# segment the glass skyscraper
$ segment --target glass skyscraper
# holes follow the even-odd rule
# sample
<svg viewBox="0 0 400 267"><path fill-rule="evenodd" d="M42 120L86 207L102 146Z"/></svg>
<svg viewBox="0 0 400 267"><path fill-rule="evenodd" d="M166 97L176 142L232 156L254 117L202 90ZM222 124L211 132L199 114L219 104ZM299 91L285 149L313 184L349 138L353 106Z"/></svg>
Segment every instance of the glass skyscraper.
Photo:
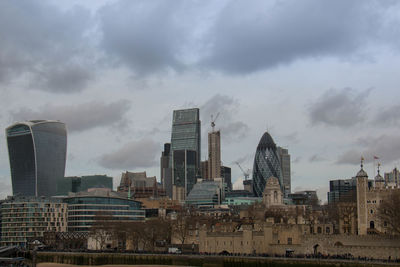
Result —
<svg viewBox="0 0 400 267"><path fill-rule="evenodd" d="M34 196L52 196L56 195L57 189L57 180L64 178L66 158L66 149L67 143L66 128L64 123L58 121L38 120L31 120L33 121L20 122L13 124L6 129L6 133L9 155L13 195Z"/></svg>
<svg viewBox="0 0 400 267"><path fill-rule="evenodd" d="M197 167L200 166L201 130L200 115L198 107L193 109L173 110L173 119L171 139L171 151L180 150L191 150L196 152L197 162Z"/></svg>
<svg viewBox="0 0 400 267"><path fill-rule="evenodd" d="M256 197L261 197L265 187L267 179L272 176L276 177L279 181L283 193L284 190L283 187L283 179L282 174L281 165L277 151L277 147L269 133L265 132L262 137L257 147L254 161L253 172L253 191Z"/></svg>
<svg viewBox="0 0 400 267"><path fill-rule="evenodd" d="M170 157L171 155L170 165L172 169L172 184L179 187L184 187L186 196L189 193L196 181L196 174L199 170L200 166L201 133L201 127L199 109L194 107L193 109L175 110L173 112L173 119L171 139L171 150Z"/></svg>

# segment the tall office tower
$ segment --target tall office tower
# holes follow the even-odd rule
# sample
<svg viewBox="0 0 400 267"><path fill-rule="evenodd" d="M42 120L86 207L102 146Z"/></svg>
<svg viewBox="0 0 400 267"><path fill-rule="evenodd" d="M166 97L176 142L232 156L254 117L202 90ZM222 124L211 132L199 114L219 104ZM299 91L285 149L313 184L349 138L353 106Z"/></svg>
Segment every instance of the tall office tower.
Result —
<svg viewBox="0 0 400 267"><path fill-rule="evenodd" d="M172 199L184 200L191 190L196 182L197 164L196 151L186 150L175 150L173 154L173 177L174 177L172 189L173 195Z"/></svg>
<svg viewBox="0 0 400 267"><path fill-rule="evenodd" d="M277 178L281 187L282 192L283 190L283 181L282 177L281 164L277 152L276 145L268 132L265 132L262 137L257 147L254 161L253 170L253 192L256 197L261 197L266 185L266 181L272 176Z"/></svg>
<svg viewBox="0 0 400 267"><path fill-rule="evenodd" d="M284 197L288 199L288 196L291 192L291 171L290 154L288 153L288 149L283 148L278 146L277 148L277 152L280 160L282 173L283 181L283 189Z"/></svg>
<svg viewBox="0 0 400 267"><path fill-rule="evenodd" d="M160 160L160 172L161 182L162 186L166 191L167 196L172 197L172 171L170 165L170 154L171 144L169 143L165 143L164 146L164 150L162 153Z"/></svg>
<svg viewBox="0 0 400 267"><path fill-rule="evenodd" d="M190 150L196 152L196 167L199 168L200 166L201 152L200 154L201 144L201 126L199 110L197 107L192 109L176 110L173 111L173 119L171 139L171 151L173 152L176 150Z"/></svg>
<svg viewBox="0 0 400 267"><path fill-rule="evenodd" d="M327 192L328 203L331 204L339 202L354 202L356 201L356 197L357 183L356 177L352 177L354 178L348 179L347 179L330 180L329 184L330 188L330 192Z"/></svg>
<svg viewBox="0 0 400 267"><path fill-rule="evenodd" d="M169 165L172 170L172 179L173 191L179 192L179 196L187 196L196 180L196 174L200 167L201 130L199 108L192 108L194 109L175 110L173 113L173 119L171 139L171 154Z"/></svg>
<svg viewBox="0 0 400 267"><path fill-rule="evenodd" d="M204 180L209 180L208 171L208 160L204 161L201 161L201 175Z"/></svg>
<svg viewBox="0 0 400 267"><path fill-rule="evenodd" d="M390 187L400 187L400 173L398 169L396 168L394 168L393 171L392 171L388 173L384 173L384 176L385 184Z"/></svg>
<svg viewBox="0 0 400 267"><path fill-rule="evenodd" d="M226 184L229 191L233 190L232 189L231 174L231 167L221 166L221 176Z"/></svg>
<svg viewBox="0 0 400 267"><path fill-rule="evenodd" d="M209 157L208 162L208 177L211 181L215 178L221 178L221 159L220 138L220 131L213 131L209 133L208 134L208 153Z"/></svg>
<svg viewBox="0 0 400 267"><path fill-rule="evenodd" d="M36 196L52 196L56 195L57 189L57 181L64 178L66 158L67 140L65 124L58 121L40 120L33 120L31 121L19 122L9 126L6 130L12 182L13 195Z"/></svg>

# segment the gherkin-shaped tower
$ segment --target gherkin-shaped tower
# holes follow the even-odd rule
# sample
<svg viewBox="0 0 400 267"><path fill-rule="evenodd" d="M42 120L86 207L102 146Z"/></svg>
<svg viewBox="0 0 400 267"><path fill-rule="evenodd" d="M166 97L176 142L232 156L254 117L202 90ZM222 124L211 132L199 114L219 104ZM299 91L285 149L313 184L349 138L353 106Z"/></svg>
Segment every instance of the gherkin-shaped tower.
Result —
<svg viewBox="0 0 400 267"><path fill-rule="evenodd" d="M262 137L257 147L254 161L253 172L253 191L256 197L261 197L265 187L267 179L272 176L278 178L282 190L283 192L283 182L281 166L277 151L276 145L268 132L265 132Z"/></svg>

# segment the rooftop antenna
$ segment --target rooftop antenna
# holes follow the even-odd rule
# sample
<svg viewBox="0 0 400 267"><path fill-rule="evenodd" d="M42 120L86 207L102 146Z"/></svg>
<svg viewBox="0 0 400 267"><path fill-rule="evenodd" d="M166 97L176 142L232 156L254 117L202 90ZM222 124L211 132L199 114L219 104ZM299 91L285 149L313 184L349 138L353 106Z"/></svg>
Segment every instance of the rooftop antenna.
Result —
<svg viewBox="0 0 400 267"><path fill-rule="evenodd" d="M218 112L216 116L215 117L214 119L212 114L211 117L211 122L212 132L214 132L215 125L215 121L216 121L220 113Z"/></svg>

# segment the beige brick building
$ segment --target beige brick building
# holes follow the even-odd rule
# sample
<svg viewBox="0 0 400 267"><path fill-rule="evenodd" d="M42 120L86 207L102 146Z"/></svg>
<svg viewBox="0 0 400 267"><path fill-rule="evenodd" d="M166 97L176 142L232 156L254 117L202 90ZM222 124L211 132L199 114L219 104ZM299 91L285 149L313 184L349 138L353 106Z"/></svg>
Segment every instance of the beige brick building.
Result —
<svg viewBox="0 0 400 267"><path fill-rule="evenodd" d="M1 205L1 213L2 217L1 228L1 246L14 246L27 247L29 242L35 240L33 239L43 237L44 233L49 231L56 232L67 232L67 204L58 199L45 197L24 197L8 197Z"/></svg>

